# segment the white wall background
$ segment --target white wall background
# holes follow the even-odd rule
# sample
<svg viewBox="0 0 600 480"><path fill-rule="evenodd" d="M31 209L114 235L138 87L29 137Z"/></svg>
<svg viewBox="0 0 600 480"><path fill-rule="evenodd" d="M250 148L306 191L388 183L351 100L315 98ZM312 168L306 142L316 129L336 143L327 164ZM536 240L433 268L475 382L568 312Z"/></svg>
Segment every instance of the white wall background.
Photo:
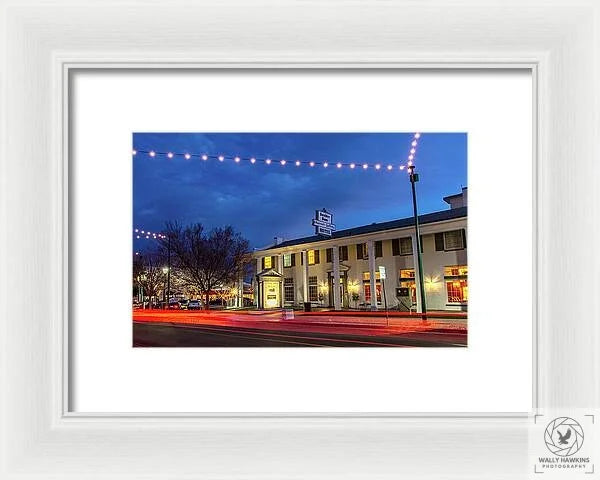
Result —
<svg viewBox="0 0 600 480"><path fill-rule="evenodd" d="M81 72L74 77L73 129L74 139L70 184L71 228L72 349L71 354L72 411L84 412L522 412L530 410L532 395L532 79L527 72L284 71L220 71L209 72ZM130 265L131 259L131 132L136 131L324 131L468 131L469 139L469 349L131 349ZM110 284L111 308L97 308L98 291L106 292ZM510 281L512 296L506 300L504 283ZM322 106L314 116L314 105Z"/></svg>

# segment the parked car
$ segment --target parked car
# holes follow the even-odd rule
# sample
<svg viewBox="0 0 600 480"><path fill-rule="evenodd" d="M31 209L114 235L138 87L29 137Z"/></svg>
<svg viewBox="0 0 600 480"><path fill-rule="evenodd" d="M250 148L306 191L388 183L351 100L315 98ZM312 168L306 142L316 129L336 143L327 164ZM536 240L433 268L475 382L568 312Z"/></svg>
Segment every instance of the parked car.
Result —
<svg viewBox="0 0 600 480"><path fill-rule="evenodd" d="M201 309L201 305L199 301L200 300L190 300L187 305L187 309L190 310L197 310Z"/></svg>
<svg viewBox="0 0 600 480"><path fill-rule="evenodd" d="M180 309L184 310L188 310L189 300L185 299L184 300L180 300L179 303Z"/></svg>
<svg viewBox="0 0 600 480"><path fill-rule="evenodd" d="M168 309L173 309L178 310L180 309L180 305L179 302L175 301L174 302L170 302L168 306Z"/></svg>

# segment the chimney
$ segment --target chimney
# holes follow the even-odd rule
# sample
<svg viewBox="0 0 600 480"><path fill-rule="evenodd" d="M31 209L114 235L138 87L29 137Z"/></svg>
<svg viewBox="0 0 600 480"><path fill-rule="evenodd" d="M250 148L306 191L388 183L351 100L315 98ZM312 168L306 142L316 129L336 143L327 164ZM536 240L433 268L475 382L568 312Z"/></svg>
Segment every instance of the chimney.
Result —
<svg viewBox="0 0 600 480"><path fill-rule="evenodd" d="M461 193L444 197L443 200L450 205L450 209L454 209L468 206L468 191L467 187L462 187Z"/></svg>

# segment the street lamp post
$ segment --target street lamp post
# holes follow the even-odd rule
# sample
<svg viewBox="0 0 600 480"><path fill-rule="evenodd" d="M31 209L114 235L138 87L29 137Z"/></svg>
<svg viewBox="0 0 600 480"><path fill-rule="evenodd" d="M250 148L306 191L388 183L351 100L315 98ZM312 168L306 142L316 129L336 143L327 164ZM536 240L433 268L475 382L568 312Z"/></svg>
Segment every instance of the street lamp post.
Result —
<svg viewBox="0 0 600 480"><path fill-rule="evenodd" d="M415 166L413 165L409 165L409 177L411 184L413 208L415 227L418 267L418 273L419 285L421 300L421 316L423 321L427 321L427 313L424 283L421 248L421 241L418 214L415 183L419 181L419 174L414 172Z"/></svg>
<svg viewBox="0 0 600 480"><path fill-rule="evenodd" d="M168 243L168 252L167 273L167 292L168 300L166 301L170 302L170 282L171 260L171 256L170 235L170 231L167 235Z"/></svg>
<svg viewBox="0 0 600 480"><path fill-rule="evenodd" d="M167 288L164 288L163 291L163 309L165 309L168 307L167 302L170 300L167 298L165 298L167 294ZM166 273L168 278L168 276L169 268L164 266L162 270L165 275Z"/></svg>

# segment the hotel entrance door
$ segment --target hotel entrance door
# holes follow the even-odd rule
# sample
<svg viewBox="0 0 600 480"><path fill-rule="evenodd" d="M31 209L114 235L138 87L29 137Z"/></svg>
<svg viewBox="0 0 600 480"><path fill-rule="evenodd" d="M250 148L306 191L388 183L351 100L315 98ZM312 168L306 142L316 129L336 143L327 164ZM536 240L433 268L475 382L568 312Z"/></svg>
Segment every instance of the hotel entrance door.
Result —
<svg viewBox="0 0 600 480"><path fill-rule="evenodd" d="M278 308L280 305L280 282L276 281L264 281L264 293L265 297L264 308Z"/></svg>

